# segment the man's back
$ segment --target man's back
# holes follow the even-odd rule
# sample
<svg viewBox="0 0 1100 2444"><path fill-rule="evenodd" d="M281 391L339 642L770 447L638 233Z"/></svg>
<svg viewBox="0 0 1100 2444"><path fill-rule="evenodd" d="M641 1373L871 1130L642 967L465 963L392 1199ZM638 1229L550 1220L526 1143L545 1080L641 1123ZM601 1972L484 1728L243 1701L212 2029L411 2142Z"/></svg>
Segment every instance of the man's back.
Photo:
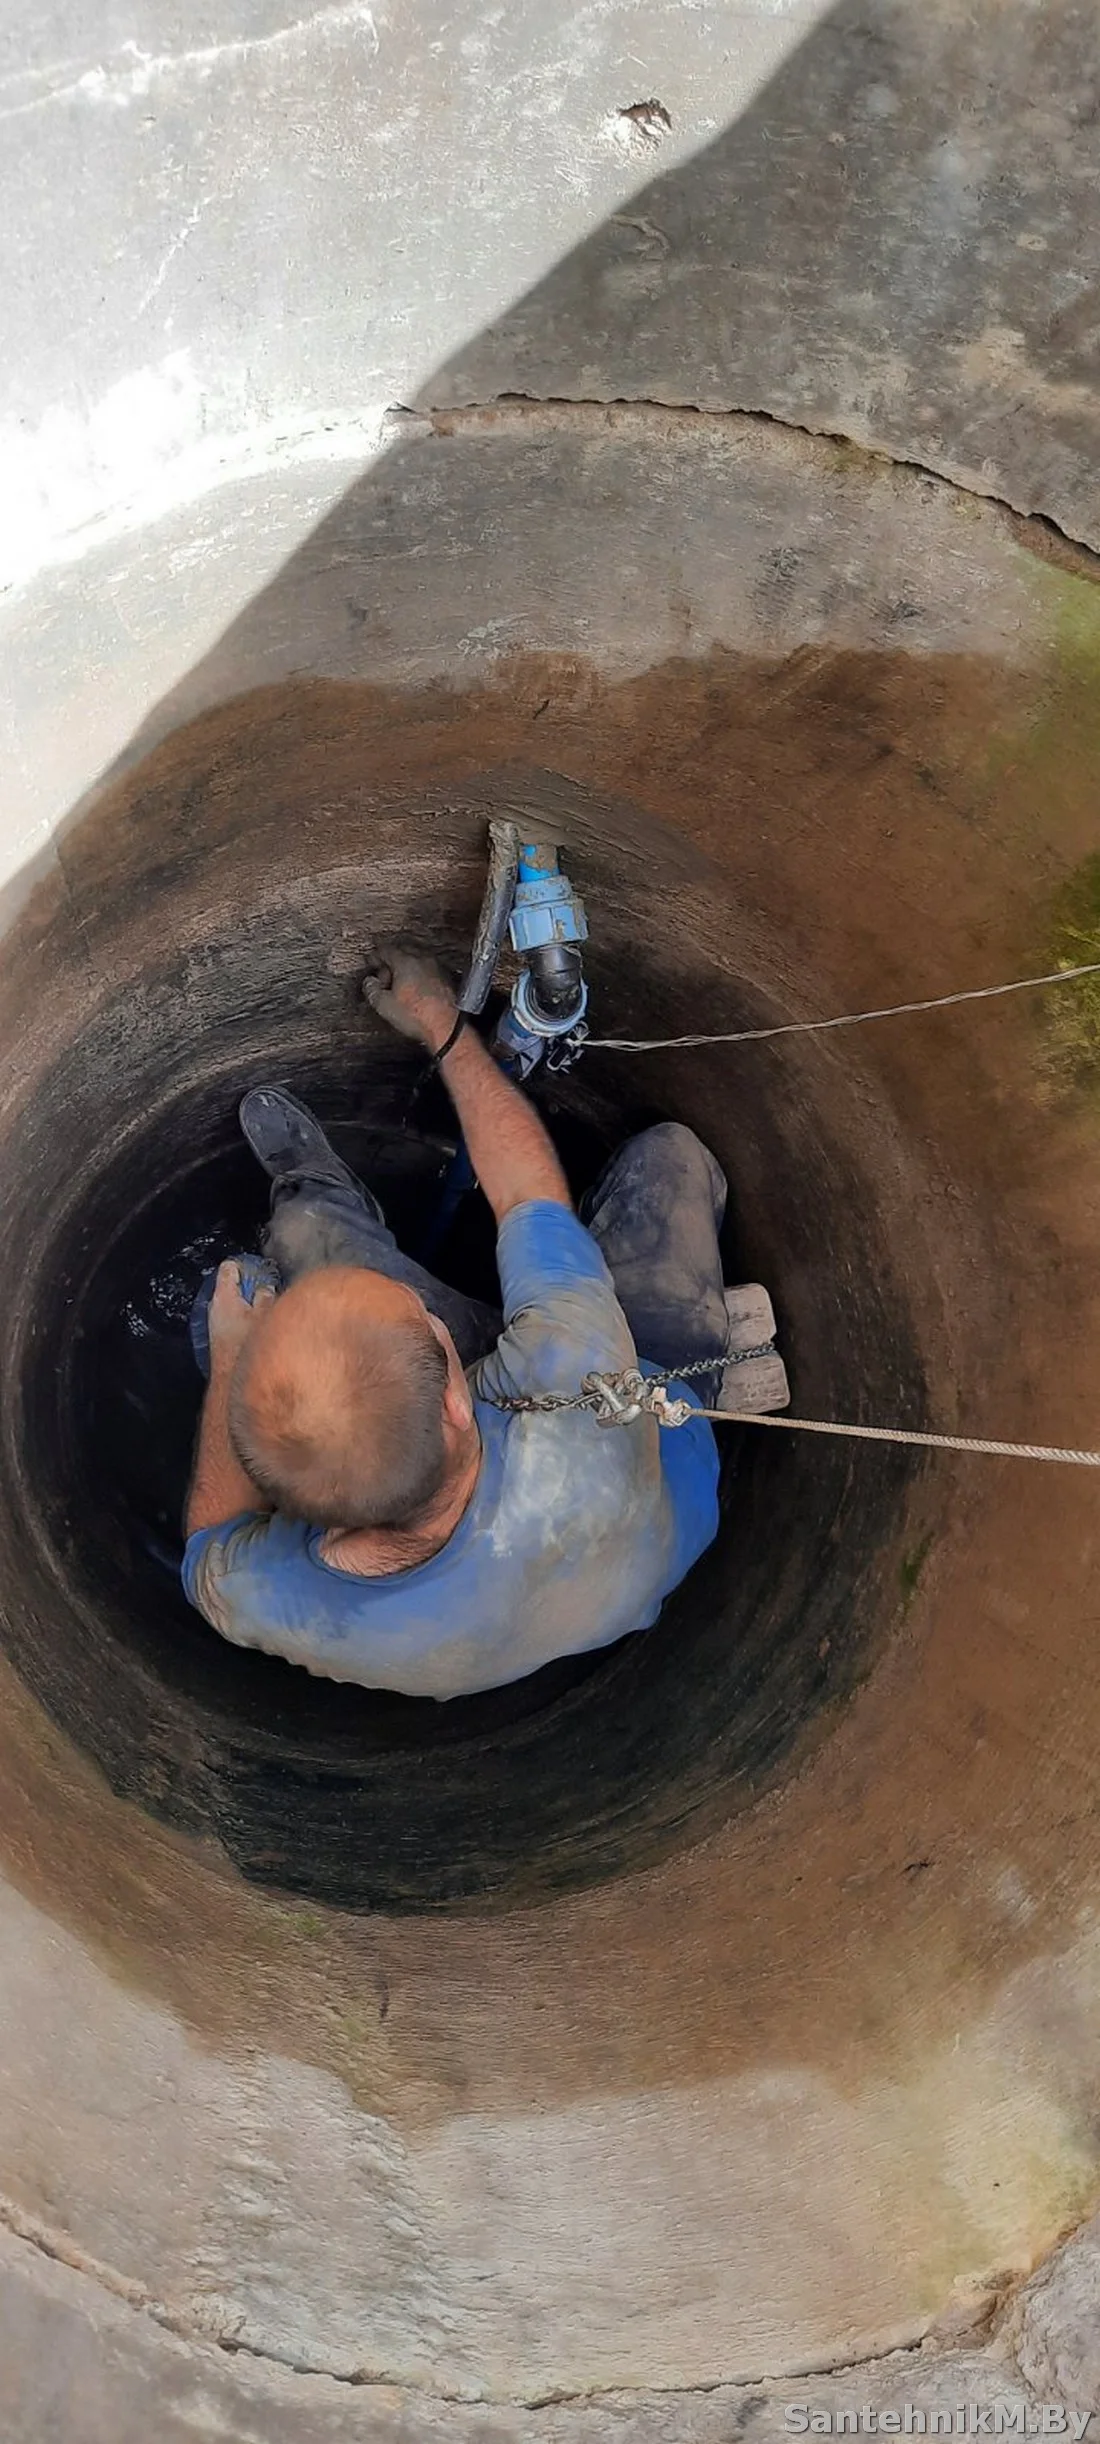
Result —
<svg viewBox="0 0 1100 2444"><path fill-rule="evenodd" d="M563 1204L534 1200L514 1206L500 1226L498 1250L505 1328L496 1348L472 1373L483 1458L473 1497L448 1542L419 1566L378 1577L358 1577L322 1558L323 1532L286 1519L245 1514L191 1536L183 1570L188 1594L218 1630L236 1643L263 1648L327 1676L444 1699L513 1681L561 1654L597 1647L652 1624L666 1595L713 1538L717 1524L717 1454L712 1431L701 1419L671 1431L644 1417L622 1427L603 1428L588 1413L520 1414L495 1405L519 1394L575 1394L587 1372L616 1370L636 1364L634 1342L603 1257L590 1233Z"/></svg>

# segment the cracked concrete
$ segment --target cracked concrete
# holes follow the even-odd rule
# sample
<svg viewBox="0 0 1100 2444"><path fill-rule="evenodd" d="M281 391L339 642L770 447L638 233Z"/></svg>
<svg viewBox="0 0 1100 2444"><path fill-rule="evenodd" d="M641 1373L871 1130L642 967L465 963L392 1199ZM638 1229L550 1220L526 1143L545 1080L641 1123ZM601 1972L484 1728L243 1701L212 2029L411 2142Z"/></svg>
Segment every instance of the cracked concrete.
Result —
<svg viewBox="0 0 1100 2444"><path fill-rule="evenodd" d="M788 2433L787 2405L833 2413L869 2405L879 2411L974 2409L1037 2412L1046 2401L1083 2414L1096 2409L1095 2369L1091 2363L1100 2303L1100 2234L1095 2226L1075 2240L1020 2294L1009 2323L984 2347L937 2347L784 2380L782 2384L578 2397L554 2402L475 2402L293 2373L273 2363L215 2350L199 2336L185 2342L162 2323L107 2298L75 2270L41 2282L31 2252L0 2240L0 2341L10 2341L18 2325L19 2348L7 2358L17 2377L5 2394L10 2444L38 2444L40 2401L20 2388L19 2371L32 2358L26 2343L55 2353L63 2336L65 2369L52 2395L60 2429L87 2444L144 2444L153 2426L160 2444L194 2444L197 2437L223 2433L242 2444L365 2444L534 2444L666 2444L672 2411L676 2444L724 2444L749 2431L769 2444Z"/></svg>
<svg viewBox="0 0 1100 2444"><path fill-rule="evenodd" d="M422 423L441 437L480 431L493 419L523 409L600 417L609 409L629 409L640 415L651 409L660 417L678 416L712 421L719 431L726 419L777 427L780 431L843 444L853 441L851 435L837 427L800 422L769 410L732 403L718 410L661 398L605 397L577 398L504 393L493 399L472 401L461 408L413 408L398 402L393 413ZM871 457L951 485L952 490L988 500L1007 514L1018 542L1073 574L1095 578L1100 572L1100 549L1069 533L1049 514L1021 509L1018 503L980 483L955 481L941 468L914 453L887 449L871 443L854 444Z"/></svg>
<svg viewBox="0 0 1100 2444"><path fill-rule="evenodd" d="M802 619L838 616L849 644L867 643L910 578L889 576L891 553L910 561L913 543L894 538L895 506L909 531L907 482L920 486L920 470L808 434L776 417L631 404L505 401L482 408L391 414L386 443L336 507L323 515L334 465L292 445L231 481L206 471L205 489L144 524L110 520L86 534L81 551L0 604L13 690L21 696L21 774L9 790L7 839L0 839L0 884L30 844L52 835L127 747L137 726L150 744L168 717L181 719L239 683L258 652L268 672L358 670L334 610L323 645L295 629L279 602L280 639L252 642L252 628L270 620L267 589L280 567L312 602L324 553L351 561L360 552L361 502L380 496L371 516L386 550L387 502L432 498L432 451L447 453L435 514L453 528L456 550L485 452L511 500L521 467L538 470L540 449L560 454L585 516L602 501L618 467L622 486L639 481L637 454L684 448L696 453L701 480L723 496L731 546L740 551L738 484L750 530L746 566L712 574L687 615L664 612L655 635L639 594L627 622L635 668L655 650L699 649L739 624L747 632L752 584L767 592L769 634L776 650L802 632ZM924 492L942 568L942 617L930 559L913 574L922 603L910 640L923 650L960 637L953 572L960 538L987 579L967 610L974 650L1028 657L1044 649L1048 623L1029 578L997 551L998 518L1017 541L1071 573L1088 574L1093 557L1037 518L1013 523L1012 511L973 499L932 475ZM516 523L523 550L466 622L458 650L471 675L533 636L527 529L539 510L533 496ZM375 672L383 683L448 666L450 639L435 639L416 608L417 558L431 548L431 521L392 563L386 580L417 625L416 656L374 635ZM656 602L670 599L670 566L681 546L666 518L657 550L621 492L615 509L616 549L628 553L636 530ZM839 579L832 564L836 538L815 513L819 487L853 535L854 565ZM76 717L61 722L49 707L83 657L95 672ZM625 668L627 629L612 638L588 633L589 649ZM769 556L786 553L793 573L777 587ZM579 643L577 624L558 623L562 642ZM296 556L290 546L304 524L312 535ZM173 622L162 616L166 588L176 596ZM241 617L218 642L233 609Z"/></svg>
<svg viewBox="0 0 1100 2444"><path fill-rule="evenodd" d="M840 0L787 56L752 104L685 165L657 176L420 389L419 404L451 406L500 395L647 398L716 409L740 405L930 466L954 482L1050 518L1074 539L1096 543L1097 320L1100 268L1089 137L1093 70L1078 53L1082 21L1076 8L909 7L904 0Z"/></svg>

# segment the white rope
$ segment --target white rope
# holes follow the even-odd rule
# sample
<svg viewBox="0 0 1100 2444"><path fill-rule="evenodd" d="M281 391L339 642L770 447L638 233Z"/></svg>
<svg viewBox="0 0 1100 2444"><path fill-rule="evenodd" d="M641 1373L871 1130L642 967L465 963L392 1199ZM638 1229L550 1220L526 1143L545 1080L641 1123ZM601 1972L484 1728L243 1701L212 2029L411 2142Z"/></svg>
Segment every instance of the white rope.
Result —
<svg viewBox="0 0 1100 2444"><path fill-rule="evenodd" d="M1100 960L1010 982L824 1019L714 1034L688 1034L662 1039L589 1038L587 1048L642 1052L765 1041L788 1035L817 1033L1065 984L1089 976L1100 975ZM688 1414L716 1423L737 1423L773 1430L808 1433L928 1449L1031 1460L1083 1467L1100 1467L1100 1451L793 1418L775 1414L692 1408Z"/></svg>
<svg viewBox="0 0 1100 2444"><path fill-rule="evenodd" d="M1066 983L1100 973L1100 960L1010 982L816 1021L796 1022L719 1034L686 1034L664 1039L625 1039L589 1037L585 1048L646 1052L721 1044L734 1044L762 1041L789 1035L822 1032L909 1014L914 1014Z"/></svg>
<svg viewBox="0 0 1100 2444"><path fill-rule="evenodd" d="M527 1415L589 1411L604 1428L627 1426L643 1414L655 1417L660 1425L674 1430L699 1419L714 1423L734 1423L928 1449L1025 1459L1100 1468L1100 1451L950 1435L927 1431L803 1419L766 1412L700 1408L684 1399L669 1396L672 1385L693 1375L716 1371L714 1363L697 1361L661 1376L644 1376L639 1369L587 1374L577 1394L484 1395L494 1407ZM764 1352L738 1353L734 1365Z"/></svg>
<svg viewBox="0 0 1100 2444"><path fill-rule="evenodd" d="M1100 1451L954 1436L934 1433L808 1420L773 1414L690 1408L689 1417L702 1417L712 1422L733 1422L771 1429L812 1433L925 1448L1053 1462L1084 1467L1100 1467Z"/></svg>

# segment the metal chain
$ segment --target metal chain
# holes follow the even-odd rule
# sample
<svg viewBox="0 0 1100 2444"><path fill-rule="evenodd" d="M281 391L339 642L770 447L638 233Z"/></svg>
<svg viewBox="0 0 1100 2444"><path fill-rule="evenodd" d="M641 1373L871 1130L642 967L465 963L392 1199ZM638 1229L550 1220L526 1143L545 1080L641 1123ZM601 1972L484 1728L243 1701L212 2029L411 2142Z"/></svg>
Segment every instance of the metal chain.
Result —
<svg viewBox="0 0 1100 2444"><path fill-rule="evenodd" d="M587 1374L577 1395L480 1396L499 1409L528 1415L586 1411L604 1428L630 1423L643 1414L655 1417L659 1424L673 1429L694 1419L714 1423L751 1425L774 1430L811 1433L919 1448L1025 1459L1087 1467L1100 1467L1099 1451L794 1418L770 1413L701 1409L687 1401L669 1398L671 1384L770 1353L775 1345L770 1342L751 1350L731 1354L727 1360L690 1362L670 1376L644 1376L637 1370Z"/></svg>
<svg viewBox="0 0 1100 2444"><path fill-rule="evenodd" d="M686 1402L669 1402L667 1379L645 1376L633 1369L613 1373L585 1375L580 1391L573 1395L538 1394L506 1396L487 1393L477 1394L497 1409L514 1413L536 1415L587 1411L593 1414L600 1425L608 1426L629 1423L642 1414L652 1414L670 1424L683 1422L673 1411L683 1410L684 1416L701 1413ZM709 1361L705 1372L716 1373L723 1361ZM704 1371L695 1364L683 1374Z"/></svg>
<svg viewBox="0 0 1100 2444"><path fill-rule="evenodd" d="M689 1416L709 1415L686 1402L668 1401L670 1384L724 1372L727 1367L774 1354L774 1341L770 1340L743 1350L686 1363L663 1375L647 1376L636 1370L585 1375L580 1391L574 1395L538 1394L506 1396L479 1392L486 1403L504 1411L522 1414L546 1414L588 1411L603 1425L628 1423L641 1414L655 1414L664 1424L680 1424Z"/></svg>

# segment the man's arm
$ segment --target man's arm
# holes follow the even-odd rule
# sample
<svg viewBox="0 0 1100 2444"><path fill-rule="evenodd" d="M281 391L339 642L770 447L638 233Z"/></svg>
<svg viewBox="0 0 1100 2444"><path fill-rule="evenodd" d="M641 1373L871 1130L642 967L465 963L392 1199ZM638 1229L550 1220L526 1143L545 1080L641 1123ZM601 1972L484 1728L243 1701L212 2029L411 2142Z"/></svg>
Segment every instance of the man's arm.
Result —
<svg viewBox="0 0 1100 2444"><path fill-rule="evenodd" d="M472 1165L498 1224L519 1204L538 1200L572 1208L568 1187L551 1139L531 1103L503 1073L472 1028L463 1029L440 1069L457 1112ZM457 1015L456 998L435 963L398 952L385 953L393 984L385 987L376 976L367 979L363 990L372 1007L399 1031L437 1053L453 1029Z"/></svg>
<svg viewBox="0 0 1100 2444"><path fill-rule="evenodd" d="M188 1538L206 1528L220 1525L246 1511L266 1511L270 1506L260 1494L237 1457L230 1438L228 1421L231 1384L237 1360L253 1328L258 1311L274 1294L267 1288L257 1291L255 1304L249 1305L241 1293L237 1266L230 1261L220 1266L209 1314L210 1376L202 1410L194 1469L185 1512L185 1534Z"/></svg>
<svg viewBox="0 0 1100 2444"><path fill-rule="evenodd" d="M465 1028L442 1064L440 1072L455 1106L475 1173L499 1225L514 1207L529 1200L542 1200L571 1208L571 1198L562 1168L547 1130L531 1103L504 1073L473 1029Z"/></svg>

